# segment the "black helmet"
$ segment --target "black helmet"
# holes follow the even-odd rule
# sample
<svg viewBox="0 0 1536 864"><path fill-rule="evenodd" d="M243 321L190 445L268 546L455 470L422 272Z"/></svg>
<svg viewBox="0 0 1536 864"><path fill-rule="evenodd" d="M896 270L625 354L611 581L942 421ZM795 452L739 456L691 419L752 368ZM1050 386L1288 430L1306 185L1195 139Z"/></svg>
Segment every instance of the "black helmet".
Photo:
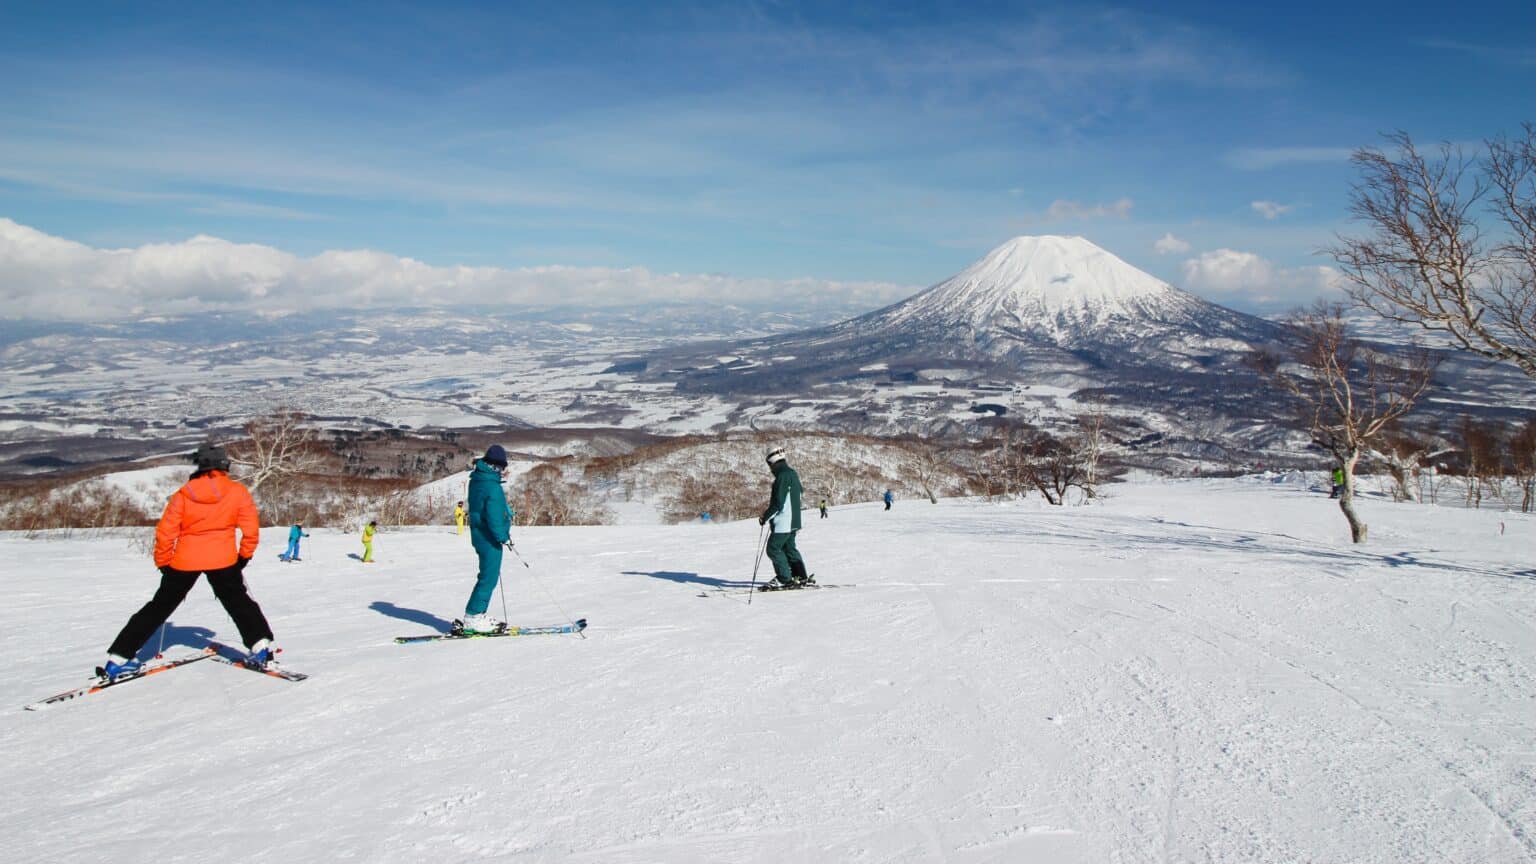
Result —
<svg viewBox="0 0 1536 864"><path fill-rule="evenodd" d="M199 472L214 470L226 471L230 470L230 460L224 449L217 445L205 442L194 452L188 456Z"/></svg>

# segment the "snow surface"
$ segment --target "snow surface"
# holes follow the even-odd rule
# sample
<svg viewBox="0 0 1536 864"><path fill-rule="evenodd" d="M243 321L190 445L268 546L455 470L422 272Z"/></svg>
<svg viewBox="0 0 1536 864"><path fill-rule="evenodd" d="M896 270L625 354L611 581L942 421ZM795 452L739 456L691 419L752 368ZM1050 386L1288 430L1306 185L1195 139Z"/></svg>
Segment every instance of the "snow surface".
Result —
<svg viewBox="0 0 1536 864"><path fill-rule="evenodd" d="M297 685L206 662L35 714L19 706L79 683L156 581L143 547L122 536L46 540L0 535L8 602L0 606L1 682L0 857L7 861L115 861L1022 862L1308 861L1329 862L1507 862L1536 860L1536 520L1517 514L1364 501L1373 542L1352 547L1334 503L1299 483L1250 480L1128 483L1090 508L967 500L851 505L807 521L799 544L819 579L858 587L754 597L699 593L751 578L757 524L520 529L515 538L531 569L508 557L506 598L515 623L544 624L588 616L588 635L400 646L391 637L443 627L463 606L475 565L467 542L443 526L383 532L376 566L356 563L357 537L315 530L300 564L279 564L285 530L269 529L247 579L274 623L288 663L314 677ZM237 634L201 584L173 619L167 654Z"/></svg>

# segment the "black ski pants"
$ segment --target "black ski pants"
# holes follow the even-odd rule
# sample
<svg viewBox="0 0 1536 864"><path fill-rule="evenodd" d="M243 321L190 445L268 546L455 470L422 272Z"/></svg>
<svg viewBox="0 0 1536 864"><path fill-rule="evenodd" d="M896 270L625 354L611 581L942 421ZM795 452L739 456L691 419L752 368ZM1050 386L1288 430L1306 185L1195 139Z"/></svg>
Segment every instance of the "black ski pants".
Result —
<svg viewBox="0 0 1536 864"><path fill-rule="evenodd" d="M176 610L194 585L200 573L176 570L168 567L162 569L162 580L152 599L131 617L109 649L109 653L132 658L151 636ZM207 571L208 581L218 599L237 627L242 640L248 648L261 639L273 639L273 633L257 602L249 595L239 566Z"/></svg>

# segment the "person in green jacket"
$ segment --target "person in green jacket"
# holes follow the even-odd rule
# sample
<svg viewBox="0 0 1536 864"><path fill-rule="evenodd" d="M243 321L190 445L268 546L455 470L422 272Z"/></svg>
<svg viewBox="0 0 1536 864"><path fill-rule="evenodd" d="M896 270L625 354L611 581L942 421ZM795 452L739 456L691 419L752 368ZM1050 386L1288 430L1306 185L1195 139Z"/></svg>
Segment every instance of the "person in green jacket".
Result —
<svg viewBox="0 0 1536 864"><path fill-rule="evenodd" d="M485 456L475 462L468 481L467 509L471 540L478 559L476 582L466 605L464 617L454 621L452 627L454 632L493 633L506 629L506 622L493 619L487 612L492 596L499 583L503 549L510 543L510 531L513 515L502 488L509 458L502 446L493 444L487 450Z"/></svg>
<svg viewBox="0 0 1536 864"><path fill-rule="evenodd" d="M1341 465L1332 469L1331 476L1332 489L1329 498L1334 499L1339 498L1343 493L1345 485L1345 474Z"/></svg>
<svg viewBox="0 0 1536 864"><path fill-rule="evenodd" d="M760 525L771 524L771 531L765 550L775 570L775 579L761 590L775 590L804 587L814 583L814 575L808 574L802 557L796 546L795 535L801 528L801 502L802 488L797 472L787 464L783 447L773 447L767 452L766 461L774 476L769 503L759 519Z"/></svg>
<svg viewBox="0 0 1536 864"><path fill-rule="evenodd" d="M374 563L372 556L372 544L377 528L377 521L371 521L363 530L362 535L362 540L364 551L361 561L364 563Z"/></svg>

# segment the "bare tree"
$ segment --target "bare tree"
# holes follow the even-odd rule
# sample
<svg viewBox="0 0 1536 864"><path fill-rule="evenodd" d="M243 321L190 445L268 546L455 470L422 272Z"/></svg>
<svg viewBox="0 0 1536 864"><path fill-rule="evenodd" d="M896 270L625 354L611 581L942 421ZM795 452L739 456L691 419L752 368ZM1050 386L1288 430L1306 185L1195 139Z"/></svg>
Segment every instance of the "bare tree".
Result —
<svg viewBox="0 0 1536 864"><path fill-rule="evenodd" d="M1045 498L1049 504L1059 506L1063 504L1068 490L1076 486L1087 494L1087 489L1084 485L1086 473L1082 451L1082 440L1075 437L1057 438L1043 432L1038 432L1024 439L1019 446L1019 463L1024 476Z"/></svg>
<svg viewBox="0 0 1536 864"><path fill-rule="evenodd" d="M1339 505L1349 524L1353 543L1366 542L1367 527L1354 509L1355 468L1359 460L1400 417L1407 413L1432 382L1436 361L1428 351L1412 351L1402 360L1365 348L1348 336L1341 305L1320 303L1308 311L1295 312L1290 322L1301 342L1292 363L1281 363L1271 356L1259 359L1274 381L1294 398L1312 440L1331 454L1346 478Z"/></svg>
<svg viewBox="0 0 1536 864"><path fill-rule="evenodd" d="M265 483L292 475L311 472L319 468L323 460L314 447L318 435L317 430L304 424L307 416L297 410L281 408L269 415L251 420L244 428L247 438L228 447L229 455L236 466L241 479L253 493Z"/></svg>
<svg viewBox="0 0 1536 864"><path fill-rule="evenodd" d="M1469 507L1480 508L1485 494L1490 493L1498 495L1497 487L1502 476L1502 443L1500 431L1495 425L1464 416L1459 425L1459 436L1465 463L1465 502Z"/></svg>
<svg viewBox="0 0 1536 864"><path fill-rule="evenodd" d="M1405 132L1388 136L1390 151L1364 148L1353 155L1362 176L1350 191L1351 212L1370 229L1364 237L1342 237L1328 251L1340 266L1351 299L1387 318L1447 335L1459 347L1485 357L1514 363L1530 377L1536 377L1536 126L1526 122L1523 137L1486 141L1486 158L1472 163L1448 144L1429 158L1419 152ZM1497 234L1486 238L1478 217L1482 209L1490 213Z"/></svg>
<svg viewBox="0 0 1536 864"><path fill-rule="evenodd" d="M522 525L583 525L602 524L609 514L586 486L566 481L562 471L553 464L543 463L526 472L512 491L512 500L523 502L524 512L520 513Z"/></svg>
<svg viewBox="0 0 1536 864"><path fill-rule="evenodd" d="M914 480L931 503L937 504L938 493L949 491L950 482L956 473L955 467L946 456L946 448L939 440L915 438L903 443L902 472Z"/></svg>
<svg viewBox="0 0 1536 864"><path fill-rule="evenodd" d="M1508 444L1512 476L1521 493L1520 511L1529 513L1536 509L1536 418L1530 418L1510 438Z"/></svg>
<svg viewBox="0 0 1536 864"><path fill-rule="evenodd" d="M1099 470L1106 443L1107 412L1101 403L1093 402L1089 411L1077 416L1081 446L1081 454L1083 466L1083 490L1090 499L1096 496L1099 477Z"/></svg>
<svg viewBox="0 0 1536 864"><path fill-rule="evenodd" d="M1391 493L1395 501L1419 501L1422 494L1420 489L1424 459L1431 453L1431 446L1425 438L1400 428L1393 428L1385 431L1372 448L1391 476L1393 484Z"/></svg>

